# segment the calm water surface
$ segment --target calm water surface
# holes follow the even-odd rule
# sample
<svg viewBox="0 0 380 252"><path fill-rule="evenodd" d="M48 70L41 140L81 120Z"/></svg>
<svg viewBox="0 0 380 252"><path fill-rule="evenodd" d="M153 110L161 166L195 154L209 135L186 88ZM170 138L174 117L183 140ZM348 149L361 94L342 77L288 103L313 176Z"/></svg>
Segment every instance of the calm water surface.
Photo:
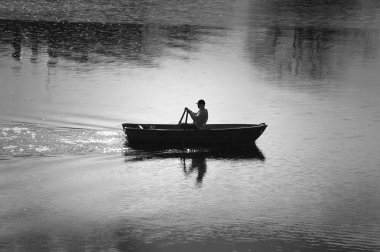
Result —
<svg viewBox="0 0 380 252"><path fill-rule="evenodd" d="M371 0L329 1L272 0L232 1L95 1L81 0L76 2L4 0L0 9L0 251L345 251L380 251L380 133L380 56L379 51L380 3ZM137 151L127 148L121 128L122 122L155 123L177 123L185 106L195 109L195 101L204 98L210 114L209 123L266 123L270 126L257 142L257 147L247 151Z"/></svg>

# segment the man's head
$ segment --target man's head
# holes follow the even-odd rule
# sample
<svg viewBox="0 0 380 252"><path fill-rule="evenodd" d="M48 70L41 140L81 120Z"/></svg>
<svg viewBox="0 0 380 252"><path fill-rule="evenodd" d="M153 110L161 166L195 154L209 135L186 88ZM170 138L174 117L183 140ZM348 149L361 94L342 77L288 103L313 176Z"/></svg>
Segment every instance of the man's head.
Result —
<svg viewBox="0 0 380 252"><path fill-rule="evenodd" d="M205 101L202 99L197 102L198 108L204 108L205 106Z"/></svg>

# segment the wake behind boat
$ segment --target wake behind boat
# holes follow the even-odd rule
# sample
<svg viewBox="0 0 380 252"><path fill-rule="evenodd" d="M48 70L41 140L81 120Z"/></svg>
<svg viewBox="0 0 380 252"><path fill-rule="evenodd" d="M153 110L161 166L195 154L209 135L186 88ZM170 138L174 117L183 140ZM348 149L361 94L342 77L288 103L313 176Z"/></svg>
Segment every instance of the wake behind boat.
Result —
<svg viewBox="0 0 380 252"><path fill-rule="evenodd" d="M146 124L124 123L122 126L127 138L127 142L130 147L135 148L147 147L148 148L158 148L162 147L171 148L220 148L245 147L253 145L265 130L267 126L265 123L257 124L210 124L206 125L205 129L189 129L178 124Z"/></svg>

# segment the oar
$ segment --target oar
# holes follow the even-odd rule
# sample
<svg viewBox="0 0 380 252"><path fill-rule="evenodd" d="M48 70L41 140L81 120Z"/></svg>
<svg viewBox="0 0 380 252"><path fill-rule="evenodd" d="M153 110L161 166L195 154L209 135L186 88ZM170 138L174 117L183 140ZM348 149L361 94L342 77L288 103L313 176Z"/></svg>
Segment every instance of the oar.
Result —
<svg viewBox="0 0 380 252"><path fill-rule="evenodd" d="M185 110L187 113L186 113L186 117L185 117L185 126L187 125L188 115L190 113L187 110ZM186 128L186 127L185 128Z"/></svg>
<svg viewBox="0 0 380 252"><path fill-rule="evenodd" d="M187 108L185 108L180 120L178 124L181 124L181 122L187 110L185 109Z"/></svg>
<svg viewBox="0 0 380 252"><path fill-rule="evenodd" d="M183 151L185 148L184 149L185 145L185 134L187 126L188 115L189 113L185 108L185 112L187 112L186 115L185 119L185 123L183 133L183 137L182 141L183 139L182 143Z"/></svg>

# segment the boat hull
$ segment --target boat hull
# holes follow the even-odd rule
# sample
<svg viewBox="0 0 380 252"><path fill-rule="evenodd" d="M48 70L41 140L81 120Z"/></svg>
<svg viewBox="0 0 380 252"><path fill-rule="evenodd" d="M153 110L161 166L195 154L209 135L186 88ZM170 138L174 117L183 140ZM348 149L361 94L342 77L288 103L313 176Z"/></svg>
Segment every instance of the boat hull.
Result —
<svg viewBox="0 0 380 252"><path fill-rule="evenodd" d="M172 148L228 148L248 146L254 144L256 139L263 133L267 126L266 124L245 124L235 125L231 124L227 125L208 125L205 130L183 129L177 125L146 125L126 123L122 125L127 138L128 147L137 148L143 148L147 147L154 148L159 148L163 147Z"/></svg>

